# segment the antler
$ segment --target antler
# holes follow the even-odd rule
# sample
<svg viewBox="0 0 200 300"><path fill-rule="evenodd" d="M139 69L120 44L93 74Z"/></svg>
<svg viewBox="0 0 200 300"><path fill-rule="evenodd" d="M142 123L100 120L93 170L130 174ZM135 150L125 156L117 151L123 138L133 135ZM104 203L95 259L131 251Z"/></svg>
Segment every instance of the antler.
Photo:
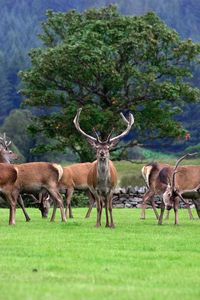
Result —
<svg viewBox="0 0 200 300"><path fill-rule="evenodd" d="M197 154L197 153L188 153L186 154L179 159L178 160L175 165L173 170L172 181L171 186L174 191L175 185L175 175L178 173L177 168L181 161L185 159L187 157L193 156Z"/></svg>
<svg viewBox="0 0 200 300"><path fill-rule="evenodd" d="M0 137L0 144L5 148L7 148L11 143L11 141L7 141L6 138L6 134L4 131L3 136L4 137Z"/></svg>
<svg viewBox="0 0 200 300"><path fill-rule="evenodd" d="M80 114L82 110L82 108L79 108L75 117L73 121L76 128L79 132L89 140L95 142L97 141L97 139L85 133L80 127L79 122Z"/></svg>
<svg viewBox="0 0 200 300"><path fill-rule="evenodd" d="M100 144L101 142L99 136L99 135L96 130L97 129L93 128L93 131L97 138L97 140Z"/></svg>
<svg viewBox="0 0 200 300"><path fill-rule="evenodd" d="M127 123L127 127L121 134L117 136L112 138L112 139L110 138L111 134L109 136L108 142L112 143L117 141L123 137L128 134L131 128L134 123L134 118L132 114L130 112L129 115L129 119L127 120L123 114L124 113L120 113L121 116L125 123Z"/></svg>
<svg viewBox="0 0 200 300"><path fill-rule="evenodd" d="M129 115L129 119L127 120L123 114L124 113L120 113L121 116L124 121L127 125L127 126L126 130L125 130L119 135L115 137L111 138L111 134L112 136L113 128L112 130L110 134L109 133L107 140L103 143L115 143L129 132L134 122L134 118L132 114L130 112ZM75 117L73 121L77 130L84 136L89 140L93 142L99 141L97 142L102 143L99 138L99 136L97 132L96 132L94 128L93 130L97 138L93 138L95 137L89 135L83 131L80 127L79 122L80 114L82 110L82 108L79 108Z"/></svg>

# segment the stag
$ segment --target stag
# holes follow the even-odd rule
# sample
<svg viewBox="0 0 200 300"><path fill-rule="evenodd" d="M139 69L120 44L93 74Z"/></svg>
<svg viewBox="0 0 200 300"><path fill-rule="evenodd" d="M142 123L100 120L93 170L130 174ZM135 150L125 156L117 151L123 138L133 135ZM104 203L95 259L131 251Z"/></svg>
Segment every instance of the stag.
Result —
<svg viewBox="0 0 200 300"><path fill-rule="evenodd" d="M0 136L0 163L6 163L10 164L13 161L17 159L18 159L18 155L11 150L10 150L9 146L11 145L11 141L8 141L5 132L1 138ZM21 196L21 194L18 198L18 203L22 210L24 214L25 218L27 222L30 221L30 218L25 208L23 200Z"/></svg>
<svg viewBox="0 0 200 300"><path fill-rule="evenodd" d="M147 192L144 194L143 198L141 215L141 219L145 219L145 210L147 202L150 202L151 204L157 219L159 220L159 215L156 209L156 207L154 199L155 194L159 195L161 199L167 187L168 181L168 174L169 170L174 168L173 166L168 164L154 163L150 163L142 168L142 174L146 184L148 188ZM187 207L190 220L191 219L193 219L193 216L188 202ZM163 201L161 204L161 213L164 213L162 209L163 209ZM167 220L169 216L169 211L166 212L168 212L166 218Z"/></svg>
<svg viewBox="0 0 200 300"><path fill-rule="evenodd" d="M96 138L85 133L81 128L79 124L80 113L82 109L79 109L74 119L74 123L77 130L85 137L92 147L96 152L97 160L93 162L87 178L88 185L91 192L95 199L97 208L97 214L96 227L101 227L101 217L103 204L105 205L106 221L106 227L114 228L115 227L112 214L112 199L113 191L117 183L117 172L115 167L111 160L109 160L109 153L110 149L116 145L124 136L128 134L134 122L133 114L129 114L129 119L127 120L121 112L122 119L126 123L127 127L122 133L115 137L111 138L112 131L107 137L106 141L101 141L97 132L96 132Z"/></svg>
<svg viewBox="0 0 200 300"><path fill-rule="evenodd" d="M191 165L185 166L179 166L180 162L187 157L195 155L196 153L193 154L187 154L180 158L176 163L173 169L168 175L168 185L163 195L163 202L165 206L163 209L163 212L165 207L169 211L173 206L175 214L175 225L179 224L178 223L178 212L179 202L180 198L187 206L187 200L186 202L185 197L192 199L196 199L199 195L200 171L200 166L195 166ZM159 221L162 225L162 219L163 213L161 213Z"/></svg>

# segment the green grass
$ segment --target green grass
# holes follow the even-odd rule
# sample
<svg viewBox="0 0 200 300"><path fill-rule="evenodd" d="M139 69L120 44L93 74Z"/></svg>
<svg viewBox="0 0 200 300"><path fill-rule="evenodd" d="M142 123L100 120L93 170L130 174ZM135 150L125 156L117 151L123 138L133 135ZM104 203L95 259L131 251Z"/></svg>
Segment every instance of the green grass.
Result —
<svg viewBox="0 0 200 300"><path fill-rule="evenodd" d="M91 219L84 219L86 209L74 209L75 218L65 223L61 223L59 213L55 223L51 223L47 220L41 218L37 209L28 209L33 220L29 223L25 223L21 210L17 210L16 226L8 226L8 209L1 209L0 226L0 299L4 300L11 299L51 300L68 299L109 299L123 300L132 299L200 299L200 286L199 282L200 274L200 224L199 220L189 221L185 210L180 210L180 225L176 227L173 225L174 217L172 213L169 221L165 221L163 226L157 226L151 209L147 211L147 220L139 220L140 209L114 209L114 218L116 225L116 229L104 228L105 218L103 214L103 226L97 230L94 226L97 212L93 212Z"/></svg>

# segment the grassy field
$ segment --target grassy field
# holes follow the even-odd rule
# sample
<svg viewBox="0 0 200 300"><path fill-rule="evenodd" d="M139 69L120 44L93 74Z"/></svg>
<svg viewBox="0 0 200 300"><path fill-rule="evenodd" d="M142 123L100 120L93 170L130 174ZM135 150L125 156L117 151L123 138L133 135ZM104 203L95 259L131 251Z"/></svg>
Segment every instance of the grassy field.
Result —
<svg viewBox="0 0 200 300"><path fill-rule="evenodd" d="M114 218L116 225L116 229L104 228L105 218L103 214L103 227L98 229L94 227L96 215L95 210L89 220L83 219L86 209L74 209L75 218L65 223L61 223L59 213L55 223L51 223L47 220L41 218L37 209L29 209L28 211L32 218L31 223L25 223L21 210L17 210L16 226L8 226L8 209L1 209L0 230L0 299L4 300L11 299L29 299L33 300L37 299L49 300L70 299L105 299L109 300L114 299L124 300L131 299L200 299L200 233L200 223L198 219L189 222L186 210L180 210L180 226L173 226L174 218L172 213L169 221L165 221L163 226L157 226L151 209L147 211L147 220L139 220L140 209L114 209Z"/></svg>

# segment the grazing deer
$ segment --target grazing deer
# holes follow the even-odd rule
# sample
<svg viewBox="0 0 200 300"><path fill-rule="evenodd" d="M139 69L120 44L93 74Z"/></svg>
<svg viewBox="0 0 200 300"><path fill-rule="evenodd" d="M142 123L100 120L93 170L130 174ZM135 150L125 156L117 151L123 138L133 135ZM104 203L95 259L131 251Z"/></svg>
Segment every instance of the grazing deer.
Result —
<svg viewBox="0 0 200 300"><path fill-rule="evenodd" d="M185 158L195 154L186 154L177 161L173 169L167 170L161 170L167 172L168 184L166 189L163 195L163 207L162 209L164 212L165 206L169 211L173 206L175 214L175 225L179 224L178 223L178 212L179 202L180 198L187 206L187 202L184 198L189 196L190 199L197 199L200 182L200 166L193 165L179 166L180 162ZM161 213L159 220L160 224L162 224L163 213Z"/></svg>
<svg viewBox="0 0 200 300"><path fill-rule="evenodd" d="M66 221L62 199L61 195L59 194L58 183L63 174L63 170L61 166L57 164L42 162L32 162L34 163L29 163L17 165L1 164L0 169L0 190L8 202L10 206L10 210L9 225L15 225L15 219L16 205L19 194L24 192L28 193L32 193L34 191L38 192L44 189L48 191L53 200L60 208L62 221L65 222Z"/></svg>
<svg viewBox="0 0 200 300"><path fill-rule="evenodd" d="M96 153L97 160L93 162L87 178L88 185L91 192L95 199L97 207L97 216L96 227L101 227L101 216L102 212L103 200L105 205L106 221L106 227L115 228L112 214L112 199L113 191L117 183L117 172L113 164L109 159L109 152L112 147L118 143L121 138L128 134L134 122L133 114L129 114L129 119L127 120L121 112L122 119L127 125L126 130L118 136L111 138L111 132L108 136L107 140L102 142L96 132L96 138L87 134L80 128L79 121L80 114L82 109L79 109L74 119L74 123L76 128L87 140L94 149L95 149ZM109 220L108 209L110 216L110 222Z"/></svg>
<svg viewBox="0 0 200 300"><path fill-rule="evenodd" d="M25 197L30 200L31 197L33 201L32 203L31 201L31 205L35 205L40 211L43 219L48 217L49 210L51 206L52 200L49 194L45 191L41 191L41 192L33 194L34 193L29 194L23 193L23 198Z"/></svg>
<svg viewBox="0 0 200 300"><path fill-rule="evenodd" d="M142 174L146 184L148 188L148 191L144 194L143 198L141 215L141 219L145 219L145 211L147 203L148 202L152 203L151 204L157 219L159 219L159 215L156 209L156 207L154 199L155 194L159 195L162 201L163 192L164 193L167 187L168 181L168 179L165 173L166 171L161 172L162 169L166 170L173 169L173 166L168 164L156 163L150 163L142 168ZM187 206L189 217L190 219L194 219L191 210L189 203L188 202ZM161 204L161 213L163 206L163 201ZM167 220L169 216L169 210L168 213L166 217ZM160 177L159 175L160 172Z"/></svg>
<svg viewBox="0 0 200 300"><path fill-rule="evenodd" d="M73 219L73 216L71 208L71 200L74 190L74 189L83 190L87 190L89 189L87 181L87 177L89 172L92 165L93 164L88 162L86 163L77 163L69 166L63 167L63 174L59 182L59 189L60 193L65 193L66 199L66 207L65 214L67 218L67 213L69 209L69 217ZM92 206L94 202L93 197L90 191L87 191L89 199L90 199L90 206L88 212L87 212L86 216L87 218L92 208ZM52 220L56 219L55 218L56 210L56 206L54 206L52 217Z"/></svg>
<svg viewBox="0 0 200 300"><path fill-rule="evenodd" d="M12 151L10 150L9 146L11 145L11 141L8 141L6 137L6 135L4 132L3 137L0 137L0 163L6 163L10 164L11 162L12 161L18 159L18 155ZM26 211L23 200L21 196L21 194L18 199L18 203L21 208L23 212L27 222L30 221L30 218L27 212Z"/></svg>

